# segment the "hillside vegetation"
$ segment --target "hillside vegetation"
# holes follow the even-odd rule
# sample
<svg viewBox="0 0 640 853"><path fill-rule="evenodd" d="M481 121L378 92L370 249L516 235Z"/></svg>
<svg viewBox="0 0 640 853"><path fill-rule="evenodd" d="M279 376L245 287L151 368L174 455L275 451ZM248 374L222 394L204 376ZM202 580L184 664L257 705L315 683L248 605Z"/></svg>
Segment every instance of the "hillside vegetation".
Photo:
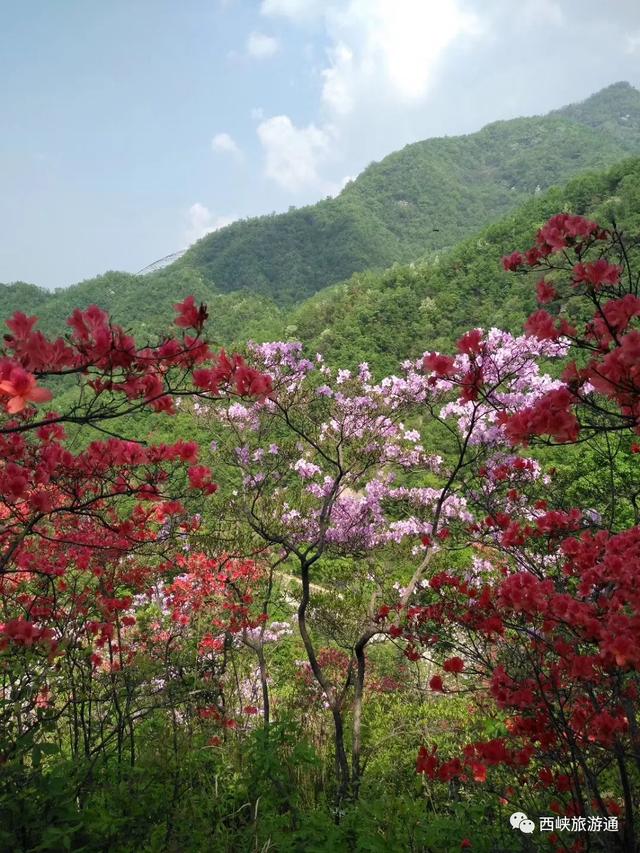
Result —
<svg viewBox="0 0 640 853"><path fill-rule="evenodd" d="M327 287L290 309L278 307L271 299L244 291L225 294L211 293L201 276L192 271L166 269L143 280L149 287L142 290L140 279L121 273L108 273L97 279L54 293L21 283L3 287L1 313L5 318L17 310L38 314L43 329L60 332L73 309L96 302L137 331L152 334L162 330L153 317L171 318L172 306L180 294L192 293L208 303L212 336L218 344L241 346L247 339L261 342L278 339L301 340L309 350L322 352L329 361L348 367L367 361L376 373L394 372L402 359L418 357L425 349L448 350L467 328L495 326L517 332L535 303L530 283L503 271L500 260L513 246L531 243L539 226L555 212L566 211L594 217L606 225L615 221L626 230L632 246L640 234L640 157L628 159L606 171L588 173L530 199L513 212L448 251L433 254L428 260L397 264L385 270L357 272L346 281ZM98 282L104 297L94 292Z"/></svg>
<svg viewBox="0 0 640 853"><path fill-rule="evenodd" d="M554 188L522 205L518 210L486 228L454 249L428 261L397 265L381 273L367 272L356 274L348 281L323 290L302 304L289 315L286 336L304 341L312 351L321 351L334 363L351 366L365 360L380 371L396 370L399 360L420 355L426 348L446 351L467 328L495 326L517 332L535 304L531 283L503 271L500 260L515 245L527 245L533 242L537 230L554 212L565 211L590 216L609 226L614 220L626 230L631 243L637 243L640 232L640 158L632 158L604 172L587 174L573 180L563 188Z"/></svg>
<svg viewBox="0 0 640 853"><path fill-rule="evenodd" d="M492 123L478 132L465 136L430 139L412 144L371 165L336 198L287 213L238 222L197 242L174 266L198 270L221 291L247 289L270 297L283 306L298 301L326 286L365 269L384 268L396 262L414 260L457 243L521 205L527 199L582 172L612 165L627 155L640 152L640 93L625 83L613 85L581 103L543 117L523 118Z"/></svg>
<svg viewBox="0 0 640 853"><path fill-rule="evenodd" d="M210 304L213 334L222 342L244 336L260 338L294 322L304 329L306 323L282 320L283 312L328 286L367 270L381 271L397 263L437 264L442 253L499 219L521 208L526 219L546 190L588 170L601 170L632 154L640 154L640 93L627 83L617 83L579 103L544 116L496 122L468 136L425 140L405 147L369 167L336 198L286 213L240 221L205 237L169 267L141 277L114 271L54 292L23 283L0 285L0 314L3 319L17 309L39 314L44 330L58 329L73 308L97 303L138 332L157 331L158 318L170 316L172 303L190 293Z"/></svg>

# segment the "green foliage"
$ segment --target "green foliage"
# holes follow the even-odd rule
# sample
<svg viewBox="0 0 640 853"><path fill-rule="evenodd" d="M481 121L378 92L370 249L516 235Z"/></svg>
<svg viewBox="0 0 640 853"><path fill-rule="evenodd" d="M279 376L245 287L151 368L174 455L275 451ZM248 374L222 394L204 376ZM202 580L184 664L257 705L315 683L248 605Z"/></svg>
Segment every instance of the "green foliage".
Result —
<svg viewBox="0 0 640 853"><path fill-rule="evenodd" d="M310 351L320 350L333 363L350 367L366 360L379 374L397 371L399 360L418 357L426 350L449 351L463 332L476 326L504 328L518 334L526 317L536 306L534 288L531 281L503 271L499 260L516 246L528 246L534 241L536 231L548 217L561 210L594 217L607 225L615 218L631 236L640 233L640 158L624 160L606 172L590 173L574 179L562 189L553 189L525 203L514 213L495 223L449 252L426 261L396 266L382 273L367 272L354 275L349 281L323 290L299 306L290 316L289 337L302 340Z"/></svg>
<svg viewBox="0 0 640 853"><path fill-rule="evenodd" d="M424 267L438 269L439 254L538 197L541 192L587 170L603 169L640 150L640 93L624 82L604 89L587 100L545 116L497 122L467 136L430 139L410 145L369 166L337 196L308 207L237 222L203 238L172 265L141 277L113 271L63 290L48 292L27 284L2 285L0 320L18 309L41 316L44 330L59 329L73 308L96 303L137 332L160 332L173 303L189 294L210 304L212 334L224 344L251 337L293 336L292 326L305 326L297 317L289 319L282 312L327 286L368 270L382 270L398 263L421 260L411 275L403 266L404 288L377 299L368 315L360 317L361 324L373 323L378 336L384 333L379 321L400 301L395 313L412 319L432 313L428 301L411 299L416 277L424 278ZM474 305L454 297L442 303L462 324ZM638 216L631 187L625 186L622 201L610 200L620 211ZM589 195L599 188L586 185L582 188L584 206L589 209ZM367 274L358 287L372 287ZM385 343L375 341L383 359ZM522 209L534 215L536 204ZM360 348L353 346L351 355L357 357Z"/></svg>
<svg viewBox="0 0 640 853"><path fill-rule="evenodd" d="M601 169L640 150L640 93L624 82L607 88L586 101L544 117L523 118L491 124L476 133L460 137L435 138L412 144L371 165L336 197L298 210L238 222L200 240L173 266L198 270L221 291L244 289L269 296L282 305L295 303L328 285L365 269L379 269L425 256L452 246L544 190L588 169Z"/></svg>
<svg viewBox="0 0 640 853"><path fill-rule="evenodd" d="M47 759L28 773L16 764L4 768L0 784L0 849L21 853L73 851L131 853L270 851L274 853L316 853L411 851L418 853L446 853L459 850L462 838L471 838L474 851L510 851L507 814L497 819L489 797L456 791L452 799L445 785L430 791L415 774L415 749L405 747L419 737L421 724L434 735L443 750L466 721L465 702L446 699L428 704L422 714L396 696L387 696L373 702L371 722L378 744L360 800L335 813L323 780L329 771L299 724L286 715L266 733L259 727L241 746L230 740L220 748L208 748L200 739L181 731L176 753L171 746L170 721L158 715L145 722L136 767L118 765L113 758L87 763ZM402 722L401 737L388 737L394 720Z"/></svg>
<svg viewBox="0 0 640 853"><path fill-rule="evenodd" d="M419 142L369 168L336 199L286 214L238 223L199 242L178 264L143 277L112 272L53 294L23 282L1 287L3 317L20 310L41 316L43 330L60 332L71 310L96 302L137 333L160 334L174 303L191 293L209 304L211 338L223 344L252 339L296 338L344 368L367 360L377 372L397 372L400 359L417 357L426 349L447 350L467 327L493 325L517 331L533 304L531 282L502 272L500 256L529 243L543 220L560 209L622 223L633 234L640 232L640 157L573 179L565 188L536 192L588 168L600 168L640 148L640 95L626 84L619 84L548 117L496 123L469 137ZM0 849L20 853L69 850L160 853L184 851L308 853L411 851L415 853L453 853L467 837L474 851L509 853L523 847L508 825L509 806L501 807L495 791L428 781L414 772L417 744L435 744L442 756L456 755L462 743L505 734L500 714L470 708L467 696L438 695L426 689L431 665L407 663L394 643L373 643L367 648L368 690L362 716L366 770L358 801L336 808L330 716L320 703L311 704L298 675L304 651L297 636L268 650L274 715L267 733L258 722L241 736L225 730L220 745L212 746L200 721L177 725L168 708L157 707L140 721L133 767L108 749L72 759L71 738L46 726L37 739L26 732L17 755L0 757ZM616 530L638 522L637 464L627 441L540 452L558 468L555 505L595 507ZM349 560L322 558L313 579L331 593L315 592L314 631L321 642L349 649L359 619L358 598L366 587L367 564L354 568ZM196 438L205 446L210 436L206 421L192 418L186 404L176 418L154 421L154 439ZM215 473L221 489L205 516L201 541L223 539L213 520L235 483L223 468ZM400 673L410 689L374 691L372 680ZM142 414L128 420L129 434L146 440L151 424ZM288 586L299 581L286 564L275 591L284 603ZM465 563L470 555L462 552L435 570ZM201 686L184 678L180 687L189 698ZM270 616L289 619L291 611L279 602ZM614 457L616 473L607 481L600 475ZM397 577L412 574L410 563L395 567ZM442 438L435 432L425 437L436 451ZM71 440L83 443L94 436L73 433ZM57 404L75 391L60 387ZM150 607L141 624L156 618ZM356 592L349 598L347 578Z"/></svg>

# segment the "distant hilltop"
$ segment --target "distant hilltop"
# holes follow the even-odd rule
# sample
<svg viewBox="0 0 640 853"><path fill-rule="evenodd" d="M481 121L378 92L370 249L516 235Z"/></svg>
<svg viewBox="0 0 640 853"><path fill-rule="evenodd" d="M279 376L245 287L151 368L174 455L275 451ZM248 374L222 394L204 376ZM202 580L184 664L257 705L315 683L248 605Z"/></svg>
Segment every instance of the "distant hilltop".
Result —
<svg viewBox="0 0 640 853"><path fill-rule="evenodd" d="M1 286L0 311L5 318L17 309L40 315L42 328L60 332L73 308L98 303L117 320L143 330L156 329L159 317L170 318L174 302L189 294L210 304L210 327L219 342L294 335L313 340L318 347L339 346L332 331L356 311L355 290L341 308L327 289L360 273L376 284L404 275L409 282L416 276L407 265L431 265L430 281L437 279L437 259L456 255L455 247L474 235L486 242L483 229L523 210L523 223L535 223L526 205L539 199L544 206L550 187L562 187L572 178L590 171L604 174L608 168L640 152L640 92L624 81L608 87L580 102L541 116L493 122L478 132L463 136L431 139L411 144L369 166L337 196L303 208L237 222L208 235L187 250L172 253L145 267L137 276L114 271L54 292L23 283ZM439 329L456 328L467 308L440 293ZM585 209L606 193L605 189L587 190L588 182L582 184ZM486 313L502 311L504 298L491 289ZM372 321L362 317L363 330L349 329L350 336L373 335ZM460 267L448 267L450 283L461 276ZM629 197L630 184L616 190L622 199ZM395 265L401 265L397 274L381 272ZM465 280L457 289L470 288L473 284ZM468 295L475 308L479 296ZM396 310L389 304L387 315Z"/></svg>

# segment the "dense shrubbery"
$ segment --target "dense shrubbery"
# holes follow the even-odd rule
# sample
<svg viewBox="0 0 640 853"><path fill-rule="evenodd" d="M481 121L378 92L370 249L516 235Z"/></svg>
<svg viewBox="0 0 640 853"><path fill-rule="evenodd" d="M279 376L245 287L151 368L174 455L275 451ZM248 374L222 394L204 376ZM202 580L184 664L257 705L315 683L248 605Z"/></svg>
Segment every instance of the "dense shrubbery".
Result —
<svg viewBox="0 0 640 853"><path fill-rule="evenodd" d="M527 837L508 823L513 811L535 820L535 849L635 851L640 770L637 709L640 636L638 493L635 462L640 445L640 297L629 245L622 235L576 215L558 214L539 230L535 247L505 256L503 268L520 276L539 302L522 335L474 328L459 339L455 356L432 351L405 363L400 374L376 380L364 362L356 370L340 369L290 343L254 344L244 358L212 351L204 338L208 311L190 298L176 305L179 335L142 348L98 308L72 312L67 338L47 339L23 313L13 315L0 357L0 606L0 847L9 850L311 850L506 851L526 849ZM207 440L175 435L166 444L148 434L153 423L177 411L180 425ZM59 394L60 412L48 410L53 391L62 379L78 385ZM543 832L538 821L547 815L554 831Z"/></svg>

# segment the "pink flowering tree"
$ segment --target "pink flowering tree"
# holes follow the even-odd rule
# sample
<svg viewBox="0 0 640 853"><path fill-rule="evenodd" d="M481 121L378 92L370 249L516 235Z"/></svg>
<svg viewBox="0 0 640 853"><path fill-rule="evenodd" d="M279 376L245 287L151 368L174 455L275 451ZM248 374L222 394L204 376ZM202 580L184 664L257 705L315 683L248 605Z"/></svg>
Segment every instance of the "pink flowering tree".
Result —
<svg viewBox="0 0 640 853"><path fill-rule="evenodd" d="M361 776L361 729L366 670L365 649L374 637L398 637L400 623L443 540L459 528L466 528L475 518L467 493L469 477L487 457L496 465L496 448L505 438L497 414L505 409L515 411L555 386L540 370L535 359L541 355L555 356L564 351L562 345L478 330L463 338L457 358L425 355L426 366L406 362L402 374L374 382L365 363L357 373L327 368L320 356L306 360L299 344L270 343L251 348L252 364L272 376L273 392L269 397L249 405L234 403L215 416L225 421L230 441L213 454L234 472L236 487L228 500L227 511L251 529L258 547L268 546L299 573L300 593L297 603L297 622L311 672L321 689L334 721L337 760L339 799L357 794ZM344 595L359 598L348 631L342 626L340 644L348 649L346 671L338 678L324 667L314 638L321 628L322 586L313 579L320 560L332 557L348 558L350 568L344 582ZM420 433L429 428L440 446L446 447L447 459L426 450ZM475 372L481 359L492 384L485 394L476 393ZM403 580L399 565L419 558L411 575ZM345 725L351 723L351 759L346 754ZM408 647L407 656L418 657L413 646ZM460 384L465 390L462 399L455 392ZM500 459L513 457L502 449ZM396 596L393 609L386 603Z"/></svg>

